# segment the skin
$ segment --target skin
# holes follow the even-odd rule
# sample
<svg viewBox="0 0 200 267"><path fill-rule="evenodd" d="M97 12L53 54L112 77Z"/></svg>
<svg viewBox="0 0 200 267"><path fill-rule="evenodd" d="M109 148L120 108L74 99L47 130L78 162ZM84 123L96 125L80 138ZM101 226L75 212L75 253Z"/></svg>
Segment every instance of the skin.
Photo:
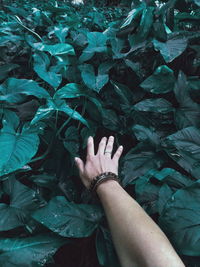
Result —
<svg viewBox="0 0 200 267"><path fill-rule="evenodd" d="M183 267L185 266L177 254L165 235L155 222L151 219L139 204L121 187L117 181L109 180L97 186L97 193L102 204L108 221L114 245L122 267ZM75 161L78 168L80 177L84 185L89 188L91 182L94 177L104 172L112 172L118 175L118 163L123 150L122 146L118 147L112 158L111 153L104 153L104 151L113 151L114 136L110 136L108 141L106 137L103 137L99 144L98 151L96 155L94 151L94 141L92 137L88 137L86 164L79 158L75 158Z"/></svg>

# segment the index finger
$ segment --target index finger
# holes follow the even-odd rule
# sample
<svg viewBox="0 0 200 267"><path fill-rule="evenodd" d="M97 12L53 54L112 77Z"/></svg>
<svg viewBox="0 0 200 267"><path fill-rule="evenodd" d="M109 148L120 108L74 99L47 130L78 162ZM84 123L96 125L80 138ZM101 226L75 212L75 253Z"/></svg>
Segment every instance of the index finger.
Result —
<svg viewBox="0 0 200 267"><path fill-rule="evenodd" d="M90 156L94 156L94 141L92 136L91 135L88 139L87 146L87 155Z"/></svg>

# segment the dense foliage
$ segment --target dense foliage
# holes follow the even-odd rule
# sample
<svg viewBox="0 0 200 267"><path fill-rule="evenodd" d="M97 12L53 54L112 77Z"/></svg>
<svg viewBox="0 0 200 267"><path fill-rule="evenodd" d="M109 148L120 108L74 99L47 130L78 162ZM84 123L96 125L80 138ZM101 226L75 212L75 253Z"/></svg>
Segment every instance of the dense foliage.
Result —
<svg viewBox="0 0 200 267"><path fill-rule="evenodd" d="M161 227L189 267L199 266L200 248L200 123L200 0L139 1L134 0L131 7L125 4L130 1L122 1L122 6L108 8L58 2L20 1L21 5L7 5L1 0L0 23L0 180L0 266L8 267L17 266L23 267L48 266L80 266L85 267L96 266L115 267L119 265L112 243L106 219L98 199L87 192L81 183L74 162L74 156L85 157L87 137L91 135L95 137L96 145L102 136L115 135L116 145L123 144L125 149L120 165L119 175L127 192L134 197Z"/></svg>

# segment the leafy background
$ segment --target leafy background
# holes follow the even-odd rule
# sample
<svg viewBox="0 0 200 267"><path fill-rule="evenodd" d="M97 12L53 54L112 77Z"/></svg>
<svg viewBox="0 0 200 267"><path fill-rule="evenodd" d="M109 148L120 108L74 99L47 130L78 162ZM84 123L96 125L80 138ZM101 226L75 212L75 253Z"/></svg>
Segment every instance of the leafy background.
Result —
<svg viewBox="0 0 200 267"><path fill-rule="evenodd" d="M64 266L98 266L113 267L120 266L112 243L106 219L98 198L91 196L81 183L74 162L74 156L85 157L87 137L91 135L95 137L96 146L102 136L114 135L116 140L115 150L119 144L124 144L124 153L120 163L120 178L126 191L139 202L147 212L164 231L187 266L196 267L200 266L200 87L200 4L199 0L139 1L98 1L87 1L80 5L66 1L17 1L0 1L1 8L0 15L0 188L0 265L6 267L18 266L23 267L47 266L51 267Z"/></svg>

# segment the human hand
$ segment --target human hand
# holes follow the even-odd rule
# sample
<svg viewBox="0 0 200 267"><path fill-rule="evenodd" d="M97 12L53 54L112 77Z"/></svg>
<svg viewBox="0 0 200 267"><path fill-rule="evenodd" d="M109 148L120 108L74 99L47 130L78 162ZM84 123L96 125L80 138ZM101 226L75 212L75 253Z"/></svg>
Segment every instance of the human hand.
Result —
<svg viewBox="0 0 200 267"><path fill-rule="evenodd" d="M104 172L112 172L118 175L118 162L123 150L123 146L119 146L112 158L111 158L113 147L114 141L114 137L112 136L109 137L108 142L106 137L103 137L100 142L98 147L98 151L96 155L95 156L94 149L94 142L93 137L90 136L88 139L87 146L87 152L86 163L84 164L82 160L82 159L76 157L75 160L77 166L79 170L79 174L82 181L85 186L89 189L91 181L93 180L93 178L99 175ZM106 153L109 152L111 153Z"/></svg>

